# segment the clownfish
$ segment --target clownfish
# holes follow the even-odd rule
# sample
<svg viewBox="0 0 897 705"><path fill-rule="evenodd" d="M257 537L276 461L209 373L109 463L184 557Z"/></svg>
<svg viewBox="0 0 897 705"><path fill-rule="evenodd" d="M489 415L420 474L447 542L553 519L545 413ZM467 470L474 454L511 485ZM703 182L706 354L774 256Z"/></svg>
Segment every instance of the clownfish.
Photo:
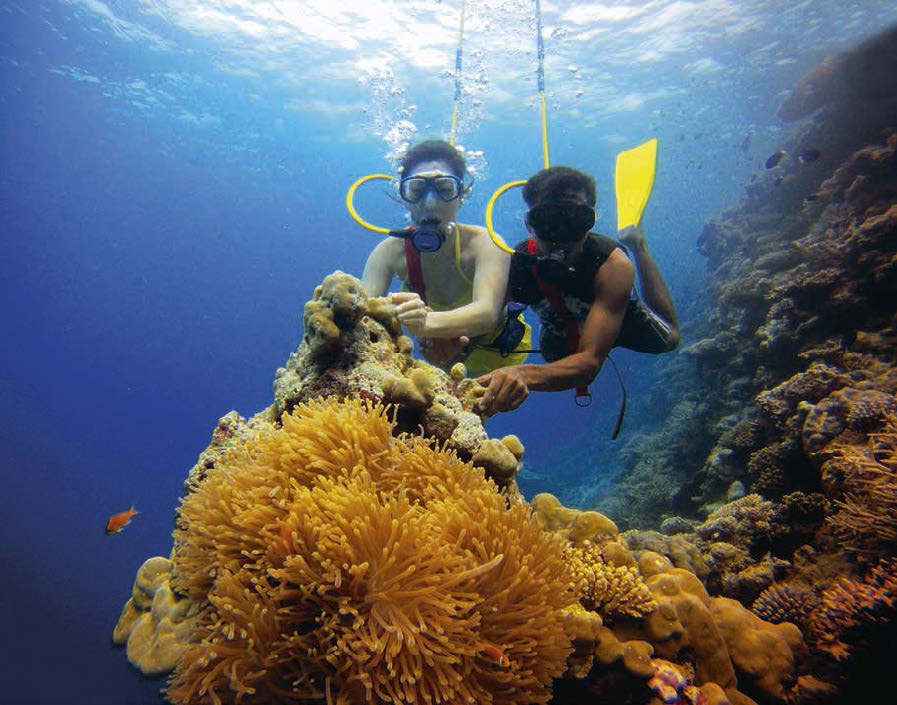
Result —
<svg viewBox="0 0 897 705"><path fill-rule="evenodd" d="M118 533L130 524L132 517L141 512L136 511L133 504L128 510L110 516L107 522L105 531L107 535L112 535Z"/></svg>
<svg viewBox="0 0 897 705"><path fill-rule="evenodd" d="M499 666L505 668L510 666L510 661L508 656L494 644L484 643L479 647L479 653L483 654Z"/></svg>

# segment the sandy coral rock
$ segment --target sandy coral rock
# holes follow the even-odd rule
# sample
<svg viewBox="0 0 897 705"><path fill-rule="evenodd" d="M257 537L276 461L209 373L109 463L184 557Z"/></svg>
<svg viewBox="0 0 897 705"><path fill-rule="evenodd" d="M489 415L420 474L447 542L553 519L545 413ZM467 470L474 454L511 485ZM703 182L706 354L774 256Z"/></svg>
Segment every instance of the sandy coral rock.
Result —
<svg viewBox="0 0 897 705"><path fill-rule="evenodd" d="M185 488L189 491L197 486L210 470L214 468L226 453L235 448L240 446L261 429L269 425L273 418L273 409L269 407L247 420L235 411L231 411L219 419L218 423L212 434L212 439L208 447L201 453L197 462L191 469L185 482Z"/></svg>
<svg viewBox="0 0 897 705"><path fill-rule="evenodd" d="M648 678L653 674L654 670L651 660L654 649L652 645L646 641L636 639L624 641L619 640L612 630L603 627L594 651L597 662L605 666L620 662L629 673L642 678Z"/></svg>
<svg viewBox="0 0 897 705"><path fill-rule="evenodd" d="M753 686L769 698L779 699L795 681L795 656L807 651L800 630L792 623L773 624L766 622L735 600L723 597L715 597L710 600L710 612L730 654L739 676L740 689L750 691Z"/></svg>
<svg viewBox="0 0 897 705"><path fill-rule="evenodd" d="M475 466L483 468L487 476L494 480L498 485L503 486L513 479L519 467L518 460L500 439L489 439L483 441L471 460Z"/></svg>
<svg viewBox="0 0 897 705"><path fill-rule="evenodd" d="M324 279L306 306L306 333L297 349L275 376L273 418L278 419L296 405L318 397L358 398L395 404L401 430L413 433L423 431L468 460L487 438L481 419L474 411L482 387L473 380L454 380L444 372L412 357L412 341L402 334L393 306L386 298L367 298L359 280L342 272L335 272ZM314 317L317 322L309 329L309 320Z"/></svg>
<svg viewBox="0 0 897 705"><path fill-rule="evenodd" d="M413 368L407 376L391 376L386 378L383 383L384 401L409 408L423 409L432 405L436 395L436 388L440 381L435 373L435 368L430 368L420 365Z"/></svg>
<svg viewBox="0 0 897 705"><path fill-rule="evenodd" d="M314 337L310 339L308 327L296 352L291 354L285 366L276 372L274 386L275 410L278 417L298 403L314 398L331 394L380 400L384 398L384 382L404 377L413 364L410 351L401 345L401 338L392 322L395 318L394 308L390 318L386 317L389 308L380 306L376 317L364 313L366 304L378 302L364 298L358 279L338 271L325 278L306 308L306 325L308 314L330 322L337 330L336 342L328 343L329 338L320 331L313 331ZM332 334L334 328L325 326ZM385 317L388 325L382 324Z"/></svg>
<svg viewBox="0 0 897 705"><path fill-rule="evenodd" d="M568 631L572 636L573 652L568 656L566 674L578 679L585 678L591 670L594 662L594 653L596 644L602 632L603 623L601 617L595 612L588 610L578 602L565 611L565 618L568 624Z"/></svg>
<svg viewBox="0 0 897 705"><path fill-rule="evenodd" d="M193 628L197 622L198 605L190 600L176 597L169 584L172 562L164 557L153 557L144 562L136 576L131 597L125 605L113 633L113 641L117 644L127 644L127 655L129 662L147 676L153 676L171 672L188 646Z"/></svg>
<svg viewBox="0 0 897 705"><path fill-rule="evenodd" d="M524 453L524 447L519 438L516 435L510 434L501 438L501 441L505 446L514 456L518 461L522 460Z"/></svg>

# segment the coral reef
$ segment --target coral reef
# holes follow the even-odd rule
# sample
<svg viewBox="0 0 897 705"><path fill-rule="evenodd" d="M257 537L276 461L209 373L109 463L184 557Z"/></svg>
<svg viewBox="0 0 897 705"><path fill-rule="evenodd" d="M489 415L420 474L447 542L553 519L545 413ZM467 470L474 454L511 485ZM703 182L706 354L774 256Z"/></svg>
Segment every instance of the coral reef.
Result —
<svg viewBox="0 0 897 705"><path fill-rule="evenodd" d="M739 676L760 693L783 693L794 679L793 656L801 642L781 637L781 629L708 596L697 576L644 549L637 558L620 542L614 523L599 513L567 509L550 495L539 496L532 506L504 492L478 468L428 439L400 433L393 414L371 401L330 399L295 404L277 423L258 424L242 443L233 444L189 491L178 510L172 559L152 558L143 565L114 635L118 644L127 640L129 659L145 673L172 673L166 695L171 703L420 703L425 702L572 703L612 681L632 694L633 702L649 703L654 694L677 699L668 702L749 705L755 701L739 689ZM521 452L520 442L510 437L498 442L508 453Z"/></svg>
<svg viewBox="0 0 897 705"><path fill-rule="evenodd" d="M792 685L795 677L795 653L804 648L800 633L794 625L773 625L762 621L737 602L726 598L712 598L694 574L674 567L664 557L645 551L639 559L639 568L658 604L656 609L639 622L618 625L617 632L621 638L646 640L654 645L656 655L675 662L687 653L692 655L696 683L712 682L722 688L732 704L754 702L742 692L740 684L742 676L750 688L759 690L761 697L776 698Z"/></svg>
<svg viewBox="0 0 897 705"><path fill-rule="evenodd" d="M448 375L414 358L388 299L368 298L357 280L339 272L326 278L304 309L304 339L275 378L273 405L250 418L225 415L188 480L170 559L152 559L142 568L114 636L137 667L150 674L174 670L167 695L174 703L547 703L691 703L724 704L833 702L885 683L894 649L897 531L897 402L897 141L892 111L870 109L855 132L834 98L826 111L785 138L788 155L825 144L819 159L805 165L790 157L751 184L742 202L706 226L698 242L708 264L708 305L682 354L666 361L657 407L674 409L661 423L627 442L617 492L580 512L543 493L526 503L515 487L524 452L518 438L488 439L474 405L482 389L458 367ZM595 450L586 443L567 454L566 462L591 469Z"/></svg>
<svg viewBox="0 0 897 705"><path fill-rule="evenodd" d="M681 326L687 339L682 354L665 364L662 388L650 402L656 408L669 401L668 389L684 390L681 404L639 438L612 495L592 504L625 527L660 528L667 536L648 531L626 531L621 537L639 558L652 550L697 573L696 553L704 565L702 580L709 593L753 604L754 614L777 624L797 624L811 649L799 657L815 677L800 673L781 691L762 684L762 664L754 677L743 661L745 691L754 698L793 703L865 701L877 690L886 690L896 644L891 585L885 577L897 550L897 479L895 462L897 399L897 132L890 72L894 56L873 53L876 40L846 54L852 67L871 79L842 85L845 73L825 74L826 108L785 136L781 164L757 174L740 203L706 225L697 245L707 259L707 308ZM807 163L793 157L811 149L819 158ZM882 40L892 49L896 32L892 30ZM688 403L695 413L688 417L680 412ZM737 498L739 482L750 492ZM750 627L749 620L737 623L740 631Z"/></svg>
<svg viewBox="0 0 897 705"><path fill-rule="evenodd" d="M292 412L227 455L186 498L179 509L169 588L201 614L177 663L167 694L172 703L233 702L309 702L325 698L337 703L454 701L547 702L552 679L562 674L571 644L564 613L575 601L563 559L563 540L542 528L525 503L509 503L482 471L421 439L395 437L396 426L383 409L365 401L330 400L293 405Z"/></svg>

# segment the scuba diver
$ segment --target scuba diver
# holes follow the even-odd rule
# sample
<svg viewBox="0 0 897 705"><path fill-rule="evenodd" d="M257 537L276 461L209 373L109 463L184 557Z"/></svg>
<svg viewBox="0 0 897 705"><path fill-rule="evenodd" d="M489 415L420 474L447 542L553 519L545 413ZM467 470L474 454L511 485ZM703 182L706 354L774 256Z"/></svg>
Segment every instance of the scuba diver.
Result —
<svg viewBox="0 0 897 705"><path fill-rule="evenodd" d="M405 154L401 163L398 193L411 218L411 226L381 241L370 254L365 265L362 280L369 296L386 296L394 276L404 281L404 292L390 294L398 317L409 333L417 338L420 352L429 362L447 369L460 360L464 362L470 375L479 375L501 366L523 363L530 345L529 326L520 334L517 316L512 319L516 345L510 348L502 344L509 318L504 305L510 256L495 246L485 228L456 222L457 213L472 184L465 183L466 165L463 156L451 143L440 140L428 140L416 145Z"/></svg>
<svg viewBox="0 0 897 705"><path fill-rule="evenodd" d="M484 416L517 408L532 391L557 391L576 388L578 396L589 396L586 387L593 381L613 347L619 346L640 352L659 354L675 349L680 335L671 296L637 226L628 226L621 231L621 239L634 255L635 267L619 242L606 236L590 232L595 222L596 185L592 176L568 167L558 166L541 170L527 181L522 192L527 206L526 225L531 237L514 248L509 275L509 297L533 308L541 320L540 351L548 364L522 364L498 369L478 379L487 388L479 405ZM633 292L636 269L639 273L644 304Z"/></svg>

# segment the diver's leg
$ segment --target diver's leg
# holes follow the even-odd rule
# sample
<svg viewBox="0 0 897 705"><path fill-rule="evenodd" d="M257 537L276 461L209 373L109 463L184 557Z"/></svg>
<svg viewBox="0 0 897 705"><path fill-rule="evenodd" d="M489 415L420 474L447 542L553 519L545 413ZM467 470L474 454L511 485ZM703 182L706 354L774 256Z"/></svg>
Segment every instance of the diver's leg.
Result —
<svg viewBox="0 0 897 705"><path fill-rule="evenodd" d="M678 326L675 310L669 291L660 272L649 251L644 237L639 229L635 227L629 227L620 232L620 239L628 248L633 255L640 283L642 299L645 305L666 322L670 332L671 342L674 346L679 337Z"/></svg>

